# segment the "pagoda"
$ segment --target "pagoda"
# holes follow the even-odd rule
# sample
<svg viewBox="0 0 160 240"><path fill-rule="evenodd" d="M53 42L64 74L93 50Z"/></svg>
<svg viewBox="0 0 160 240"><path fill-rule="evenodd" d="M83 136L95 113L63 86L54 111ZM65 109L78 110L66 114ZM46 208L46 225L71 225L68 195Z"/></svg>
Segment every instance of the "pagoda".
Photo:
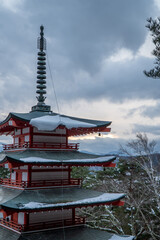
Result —
<svg viewBox="0 0 160 240"><path fill-rule="evenodd" d="M91 133L110 132L111 121L102 121L79 118L63 115L52 112L51 107L45 104L46 84L46 42L43 31L43 26L41 26L38 41L37 83L37 105L33 106L29 113L15 113L11 112L3 122L0 122L0 135L11 135L13 139L13 144L3 145L3 151L0 155L0 166L6 168L10 173L8 178L1 178L0 183L0 240L75 240L89 240L94 238L94 240L123 239L130 240L134 238L130 236L120 237L114 234L90 228L85 225L85 218L77 216L77 209L105 205L123 206L125 194L115 193L104 193L82 188L81 183L82 179L75 179L71 177L72 166L93 166L114 167L115 156L98 155L79 152L79 143L70 143L68 139L72 136L86 135Z"/></svg>

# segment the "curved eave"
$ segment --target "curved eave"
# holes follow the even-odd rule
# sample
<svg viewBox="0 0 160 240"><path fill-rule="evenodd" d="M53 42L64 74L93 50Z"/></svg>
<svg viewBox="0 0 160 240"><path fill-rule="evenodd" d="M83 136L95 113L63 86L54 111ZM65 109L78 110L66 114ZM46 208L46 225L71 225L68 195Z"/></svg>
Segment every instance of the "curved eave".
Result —
<svg viewBox="0 0 160 240"><path fill-rule="evenodd" d="M20 212L27 211L29 212L62 209L77 208L93 206L106 205L114 205L123 206L124 202L120 201L125 197L125 194L115 193L104 193L91 190L84 189L78 188L63 188L63 198L61 195L62 189L42 190L27 190L19 191L19 196L18 193L11 192L7 189L6 199L8 197L9 193L14 196L11 200L11 198L6 201L1 201L0 205L3 210L15 210ZM2 190L6 192L6 189Z"/></svg>
<svg viewBox="0 0 160 240"><path fill-rule="evenodd" d="M122 236L109 232L102 230L92 228L85 226L79 226L66 228L62 229L54 229L38 231L27 233L17 233L11 230L4 227L0 226L0 239L3 240L9 239L10 240L38 240L42 239L53 240L53 239L64 240L64 233L65 235L65 240L92 240L90 239L99 240L134 240L134 236Z"/></svg>
<svg viewBox="0 0 160 240"><path fill-rule="evenodd" d="M114 200L115 199L108 201L102 201L90 203L77 203L79 204L72 202L74 203L66 204L67 205L60 204L57 206L52 206L44 207L46 206L30 209L32 208L16 208L8 207L8 205L6 209L10 209L19 210L21 212L25 212L27 210L29 212L34 212L35 210L37 211L54 210L67 209L74 208L91 207L103 205L108 205L119 206L123 206L124 204L124 202L120 201L125 198L125 194L123 197L118 198ZM2 208L5 209L5 206Z"/></svg>
<svg viewBox="0 0 160 240"><path fill-rule="evenodd" d="M10 113L4 121L0 122L0 132L1 134L5 134L7 135L12 134L12 130L13 132L15 128L20 128L26 126L28 126L28 122L22 119L16 118L14 114Z"/></svg>
<svg viewBox="0 0 160 240"><path fill-rule="evenodd" d="M68 135L69 137L74 136L84 135L89 134L100 132L110 132L111 130L112 129L107 127L112 124L111 123L110 121L110 123L106 123L105 125L95 127L85 128L76 128L68 129Z"/></svg>
<svg viewBox="0 0 160 240"><path fill-rule="evenodd" d="M106 201L98 201L97 203L97 201L90 203L86 202L82 203L74 203L74 202L66 204L66 205L61 204L61 206L59 203L59 206L52 206L48 207L44 208L46 207L37 208L38 210L41 209L39 210L51 209L49 210L54 209L62 209L75 208L90 207L104 205L118 205L118 202L123 199L124 199L126 195L124 193L124 195L118 198ZM23 209L26 210L33 210L29 208L27 209Z"/></svg>
<svg viewBox="0 0 160 240"><path fill-rule="evenodd" d="M0 121L0 126L5 124L6 123L11 119L20 120L26 122L30 122L28 120L20 117L16 116L16 114L15 114L11 112L12 113L8 113L10 114L6 117L6 119L1 122Z"/></svg>
<svg viewBox="0 0 160 240"><path fill-rule="evenodd" d="M9 114L4 121L0 122L0 127L1 131L4 127L9 129L5 129L6 131L10 131L14 129L16 127L21 127L25 124L29 125L29 122L33 119L38 118L44 116L56 116L59 114L53 112L49 114L48 112L42 112L34 111L36 112L22 113L9 113ZM97 132L109 132L110 130L111 129L107 127L110 126L112 122L110 121L106 121L94 120L90 119L78 118L70 116L64 115L60 115L60 116L65 118L69 118L73 120L78 121L89 124L94 125L96 126L94 127L81 127L68 129L68 136L74 136L87 134ZM12 125L9 124L9 120L10 122L12 119L13 121Z"/></svg>
<svg viewBox="0 0 160 240"><path fill-rule="evenodd" d="M55 166L53 165L59 166L63 165L63 166L67 165L65 166L107 166L111 165L111 167L114 167L115 165L112 166L111 163L115 160L116 160L116 158L115 156L107 157L106 155L106 160L99 160L98 157L96 161L95 159L93 160L91 159L86 161L86 159L84 159L78 160L80 159L74 160L61 160L63 161L57 160L47 160L37 162L35 161L28 161L27 159L27 162L23 160L14 158L9 156L5 156L3 160L0 161L0 164L7 162L9 162L14 165L14 164L21 165L32 165L37 166L46 165Z"/></svg>

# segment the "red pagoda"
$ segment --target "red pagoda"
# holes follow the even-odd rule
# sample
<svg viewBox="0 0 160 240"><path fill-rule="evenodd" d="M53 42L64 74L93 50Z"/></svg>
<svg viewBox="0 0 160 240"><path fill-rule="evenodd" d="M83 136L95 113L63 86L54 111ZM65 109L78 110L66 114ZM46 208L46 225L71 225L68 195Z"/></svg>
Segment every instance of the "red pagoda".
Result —
<svg viewBox="0 0 160 240"><path fill-rule="evenodd" d="M46 84L46 65L45 40L43 32L43 26L41 26L40 36L38 39L38 46L37 87L37 105L33 106L29 113L9 113L8 117L2 122L0 122L0 135L9 135L13 137L13 143L4 145L3 151L0 155L0 166L8 169L10 173L9 178L1 179L0 186L0 240L64 240L89 240L94 238L94 240L106 240L110 239L114 240L123 239L130 240L134 238L125 236L123 238L111 233L90 228L85 226L85 218L77 217L76 212L78 208L105 205L114 205L121 206L125 203L121 200L125 197L125 194L104 193L96 191L81 188L81 179L72 179L71 174L72 166L94 166L113 167L116 165L112 162L116 159L114 156L97 155L84 153L78 150L79 145L68 141L69 137L99 132L110 132L110 121L99 121L73 117L62 115L52 112L50 106L45 104Z"/></svg>

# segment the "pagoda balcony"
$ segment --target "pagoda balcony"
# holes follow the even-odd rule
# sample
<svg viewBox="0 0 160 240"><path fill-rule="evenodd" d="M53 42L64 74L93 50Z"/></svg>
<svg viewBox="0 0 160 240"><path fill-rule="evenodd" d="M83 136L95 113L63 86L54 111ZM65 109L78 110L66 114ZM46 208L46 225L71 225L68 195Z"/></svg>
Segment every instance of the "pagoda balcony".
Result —
<svg viewBox="0 0 160 240"><path fill-rule="evenodd" d="M6 186L6 185L19 188L37 188L48 187L52 187L73 186L81 186L82 180L80 179L75 179L71 178L70 180L68 179L62 179L44 180L39 180L30 182L26 181L22 181L14 180L7 178L2 178L4 179L0 179L0 184Z"/></svg>
<svg viewBox="0 0 160 240"><path fill-rule="evenodd" d="M75 219L69 219L57 220L45 222L34 223L27 225L23 224L23 225L15 223L15 222L9 220L9 221L5 219L0 219L0 225L4 226L5 227L10 228L16 231L20 232L24 232L38 230L47 229L51 229L55 228L79 225L84 225L85 223L85 218L79 217L75 217Z"/></svg>
<svg viewBox="0 0 160 240"><path fill-rule="evenodd" d="M53 150L78 150L79 148L79 143L67 143L69 144L63 143L58 143L42 142L43 143L39 142L35 142L31 144L30 142L25 142L22 144L3 144L3 150L6 151L20 149L26 148L35 149L44 149L48 150L46 149Z"/></svg>
<svg viewBox="0 0 160 240"><path fill-rule="evenodd" d="M0 225L5 227L10 228L19 232L22 232L24 228L24 226L16 223L12 221L4 219L0 219Z"/></svg>

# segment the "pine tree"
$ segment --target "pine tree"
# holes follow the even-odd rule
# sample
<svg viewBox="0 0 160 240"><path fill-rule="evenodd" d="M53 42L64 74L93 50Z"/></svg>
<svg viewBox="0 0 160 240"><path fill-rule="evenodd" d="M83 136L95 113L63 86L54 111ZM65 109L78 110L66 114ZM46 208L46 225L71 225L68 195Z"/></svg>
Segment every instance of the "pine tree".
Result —
<svg viewBox="0 0 160 240"><path fill-rule="evenodd" d="M10 174L10 172L7 168L1 167L0 168L0 178L8 178Z"/></svg>
<svg viewBox="0 0 160 240"><path fill-rule="evenodd" d="M152 19L152 18L148 18L150 19L147 19L148 24L145 26L148 28L151 33L152 39L155 46L155 47L152 53L155 57L156 61L153 63L155 64L154 68L149 71L144 70L144 74L148 77L156 78L160 78L160 18L158 18L155 20Z"/></svg>

